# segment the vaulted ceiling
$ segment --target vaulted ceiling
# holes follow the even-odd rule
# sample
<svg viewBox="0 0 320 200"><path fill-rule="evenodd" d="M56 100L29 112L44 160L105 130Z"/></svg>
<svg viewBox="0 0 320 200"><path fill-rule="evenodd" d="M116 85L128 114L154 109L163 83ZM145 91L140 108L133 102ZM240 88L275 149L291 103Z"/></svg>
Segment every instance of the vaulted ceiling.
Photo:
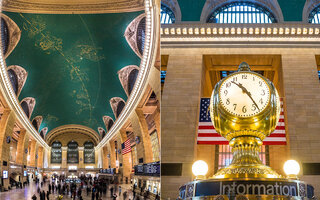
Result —
<svg viewBox="0 0 320 200"><path fill-rule="evenodd" d="M117 72L127 65L140 65L140 59L131 49L124 36L125 31L130 22L140 15L143 11L102 14L36 14L12 12L3 12L8 16L18 25L21 31L21 39L16 47L6 60L7 66L18 65L24 68L28 73L28 77L19 97L20 102L24 97L33 97L37 101L31 118L40 115L44 117L40 129L47 126L49 131L61 125L74 124L84 125L95 130L99 127L104 127L103 115L114 117L109 101L112 97L120 97L126 101L127 96L121 85ZM114 0L107 1L116 4ZM54 2L63 2L63 0Z"/></svg>

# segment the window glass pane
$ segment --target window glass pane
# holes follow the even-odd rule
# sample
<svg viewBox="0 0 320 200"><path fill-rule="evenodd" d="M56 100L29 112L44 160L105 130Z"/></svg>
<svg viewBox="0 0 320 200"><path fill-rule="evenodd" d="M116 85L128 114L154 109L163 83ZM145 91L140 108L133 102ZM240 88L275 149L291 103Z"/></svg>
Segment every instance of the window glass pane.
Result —
<svg viewBox="0 0 320 200"><path fill-rule="evenodd" d="M160 20L161 24L171 24L175 22L175 16L173 12L170 8L165 5L161 4L161 11Z"/></svg>
<svg viewBox="0 0 320 200"><path fill-rule="evenodd" d="M210 23L274 23L277 21L276 20L272 14L265 8L250 2L236 2L229 4L221 7L213 11L211 15L208 17L207 22Z"/></svg>

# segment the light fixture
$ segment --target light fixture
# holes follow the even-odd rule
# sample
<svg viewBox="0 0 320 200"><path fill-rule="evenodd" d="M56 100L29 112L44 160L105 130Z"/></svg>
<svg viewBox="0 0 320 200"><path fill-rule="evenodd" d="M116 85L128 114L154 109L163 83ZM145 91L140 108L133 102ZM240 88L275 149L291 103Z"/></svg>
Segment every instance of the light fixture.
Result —
<svg viewBox="0 0 320 200"><path fill-rule="evenodd" d="M199 160L195 162L194 163L192 166L192 171L194 175L195 175L197 180L202 179L204 179L206 174L207 174L208 170L208 166L207 163L201 160Z"/></svg>
<svg viewBox="0 0 320 200"><path fill-rule="evenodd" d="M297 175L299 174L300 170L300 166L298 162L294 160L290 160L286 161L283 168L288 177L289 178L293 179L297 179L298 178Z"/></svg>

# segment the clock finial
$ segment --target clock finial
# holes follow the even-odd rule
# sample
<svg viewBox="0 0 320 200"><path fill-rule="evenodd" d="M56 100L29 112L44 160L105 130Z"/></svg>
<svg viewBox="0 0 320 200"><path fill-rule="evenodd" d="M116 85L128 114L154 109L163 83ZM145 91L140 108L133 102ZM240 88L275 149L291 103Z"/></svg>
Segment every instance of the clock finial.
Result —
<svg viewBox="0 0 320 200"><path fill-rule="evenodd" d="M239 66L238 71L251 71L250 67L249 67L248 63L244 62L242 62Z"/></svg>

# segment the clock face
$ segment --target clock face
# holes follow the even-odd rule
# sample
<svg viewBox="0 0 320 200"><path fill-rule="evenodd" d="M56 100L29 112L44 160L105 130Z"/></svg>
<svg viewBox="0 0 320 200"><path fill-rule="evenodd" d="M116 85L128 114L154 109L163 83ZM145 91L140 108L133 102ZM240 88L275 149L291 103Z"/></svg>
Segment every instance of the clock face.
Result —
<svg viewBox="0 0 320 200"><path fill-rule="evenodd" d="M270 99L270 90L268 85L266 81L259 76L255 74L249 73L238 73L231 75L226 79L222 83L219 90L219 96L221 104L225 110L234 115L240 117L251 117L256 115L263 111L269 103Z"/></svg>

